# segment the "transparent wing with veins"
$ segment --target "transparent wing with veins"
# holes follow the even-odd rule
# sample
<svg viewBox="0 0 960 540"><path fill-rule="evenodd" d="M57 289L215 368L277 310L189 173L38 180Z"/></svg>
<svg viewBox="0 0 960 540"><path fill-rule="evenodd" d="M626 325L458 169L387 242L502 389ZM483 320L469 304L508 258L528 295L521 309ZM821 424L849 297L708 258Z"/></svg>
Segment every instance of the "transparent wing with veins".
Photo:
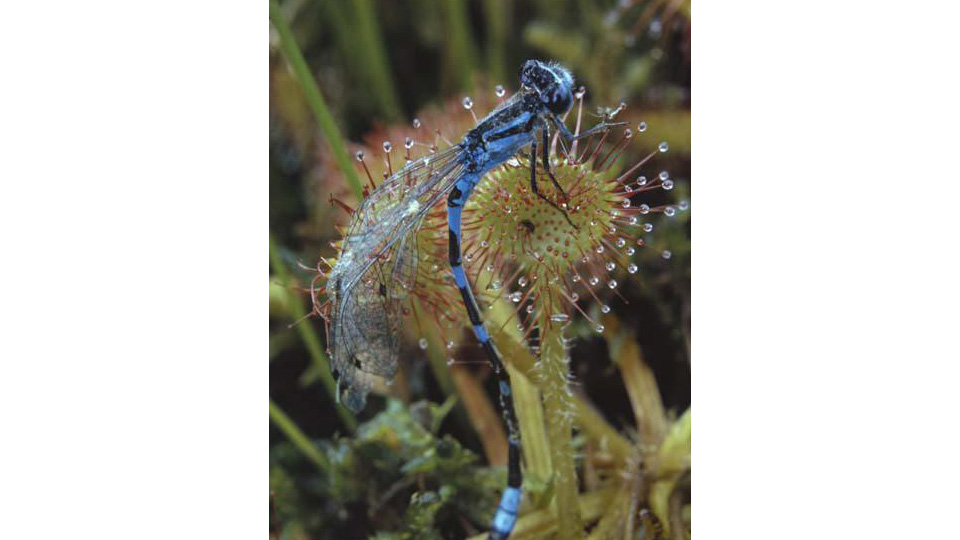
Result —
<svg viewBox="0 0 960 540"><path fill-rule="evenodd" d="M461 172L460 147L453 146L439 152L414 160L385 180L359 206L352 216L345 235L340 257L328 276L327 289L331 297L330 330L329 338L333 373L338 382L342 403L357 412L363 408L367 394L379 380L393 378L398 368L400 304L415 286L417 254L417 232L426 213L451 190Z"/></svg>

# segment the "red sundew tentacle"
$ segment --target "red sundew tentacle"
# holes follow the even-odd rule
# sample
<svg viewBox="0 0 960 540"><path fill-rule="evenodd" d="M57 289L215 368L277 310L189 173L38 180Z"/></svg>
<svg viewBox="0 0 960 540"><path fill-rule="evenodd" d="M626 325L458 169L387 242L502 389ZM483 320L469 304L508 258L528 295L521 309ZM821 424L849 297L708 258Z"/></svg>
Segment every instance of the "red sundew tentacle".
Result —
<svg viewBox="0 0 960 540"><path fill-rule="evenodd" d="M343 210L351 217L355 211L354 209L343 202L339 199L330 194L329 197L329 203L332 205L337 205Z"/></svg>
<svg viewBox="0 0 960 540"><path fill-rule="evenodd" d="M436 132L437 138L438 136L438 141L441 140L448 146L453 146L454 144L441 133L440 129L437 129Z"/></svg>
<svg viewBox="0 0 960 540"><path fill-rule="evenodd" d="M604 171L603 165L616 151L618 155L632 138L632 132L626 130L622 132L620 139L613 145L610 151L602 158L596 161L594 167L599 172ZM615 159L610 161L612 164Z"/></svg>
<svg viewBox="0 0 960 540"><path fill-rule="evenodd" d="M622 300L625 305L629 305L629 301L619 292L618 288L613 288L615 289L612 289L614 293L615 294Z"/></svg>
<svg viewBox="0 0 960 540"><path fill-rule="evenodd" d="M604 131L593 152L590 157L586 161L593 161L593 165L591 167L592 170L596 172L597 170L597 158L602 148L604 143L609 135L610 131Z"/></svg>
<svg viewBox="0 0 960 540"><path fill-rule="evenodd" d="M639 161L627 171L623 173L617 178L616 182L622 183L624 179L630 176L643 165L653 157L659 153L659 151L655 150Z"/></svg>
<svg viewBox="0 0 960 540"><path fill-rule="evenodd" d="M615 247L614 244L605 238L604 237L603 241L610 249L613 255L610 257L617 260L615 261L622 266L625 267L629 264L629 259L627 259L625 255L619 252L619 248Z"/></svg>
<svg viewBox="0 0 960 540"><path fill-rule="evenodd" d="M581 308L575 300L563 290L560 290L561 295L586 319L592 324L596 324L596 322Z"/></svg>
<svg viewBox="0 0 960 540"><path fill-rule="evenodd" d="M359 160L362 167L368 179L371 189L376 189L376 185L372 178L372 176L364 160L364 156L362 151L357 153L358 162Z"/></svg>
<svg viewBox="0 0 960 540"><path fill-rule="evenodd" d="M594 285L590 285L589 281L584 282L584 286L589 294L590 294L598 304L602 304L602 302L593 289Z"/></svg>
<svg viewBox="0 0 960 540"><path fill-rule="evenodd" d="M577 178L573 184L568 190L569 196L573 202L589 188L584 185L582 190L577 190L588 173L588 169L582 168Z"/></svg>
<svg viewBox="0 0 960 540"><path fill-rule="evenodd" d="M582 88L578 90L576 98L578 102L577 123L574 132L575 135L579 135L581 127L583 100L585 89ZM571 145L570 151L567 154L568 163L570 155L576 155L576 152L578 144L578 140L574 139Z"/></svg>
<svg viewBox="0 0 960 540"><path fill-rule="evenodd" d="M593 152L593 148L590 148L596 137L596 134L590 134L584 142L584 147L583 151L580 155L576 157L575 163L578 165L581 165L585 163L585 156L586 156Z"/></svg>

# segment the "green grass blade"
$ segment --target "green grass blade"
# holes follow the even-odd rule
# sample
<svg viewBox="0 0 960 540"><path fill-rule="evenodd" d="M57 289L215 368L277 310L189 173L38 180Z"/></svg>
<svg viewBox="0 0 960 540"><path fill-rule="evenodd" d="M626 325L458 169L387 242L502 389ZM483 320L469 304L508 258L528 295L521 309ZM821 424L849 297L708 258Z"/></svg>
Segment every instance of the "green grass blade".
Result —
<svg viewBox="0 0 960 540"><path fill-rule="evenodd" d="M348 156L343 139L329 111L325 101L299 48L276 0L269 0L270 19L279 34L282 48L285 56L290 64L304 92L308 103L323 133L329 141L334 157L353 191L358 198L362 197L363 190L358 176Z"/></svg>

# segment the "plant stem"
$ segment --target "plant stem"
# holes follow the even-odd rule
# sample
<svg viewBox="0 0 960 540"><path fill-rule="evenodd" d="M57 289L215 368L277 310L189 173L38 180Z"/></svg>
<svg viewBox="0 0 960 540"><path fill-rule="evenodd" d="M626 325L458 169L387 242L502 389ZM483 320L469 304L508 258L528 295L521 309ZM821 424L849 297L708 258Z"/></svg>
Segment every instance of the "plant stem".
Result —
<svg viewBox="0 0 960 540"><path fill-rule="evenodd" d="M495 307L491 311L491 322L488 328L492 338L501 350L507 363L524 375L519 378L521 384L531 384L531 381L538 381L536 361L525 344L521 342L519 332L512 334L502 329L512 308L505 305L507 301L502 298L495 301ZM633 458L636 452L635 446L615 429L581 397L574 395L573 400L574 411L577 425L594 440L604 444L618 460L625 461ZM524 438L524 445L528 444L527 429L522 416L519 418ZM519 384L512 380L513 385Z"/></svg>
<svg viewBox="0 0 960 540"><path fill-rule="evenodd" d="M555 473L558 529L565 532L565 538L584 538L583 523L578 503L578 481L572 445L572 422L574 415L574 404L568 386L569 374L569 362L563 336L563 324L552 320L546 306L562 305L553 287L545 286L541 288L537 318L540 335L540 362L544 413L549 420L547 427L551 450L551 460Z"/></svg>
<svg viewBox="0 0 960 540"><path fill-rule="evenodd" d="M331 464L327 458L308 438L299 428L271 399L269 402L269 412L271 420L291 441L299 450L323 472L327 474L331 473Z"/></svg>
<svg viewBox="0 0 960 540"><path fill-rule="evenodd" d="M330 372L329 361L323 352L318 338L312 326L302 320L306 313L302 300L297 294L290 294L290 310L293 320L298 322L296 326L303 341L310 354L311 358L319 366L320 378L328 393L334 401L338 402L337 385ZM269 254L271 266L275 277L285 287L291 287L289 275L277 249L272 235L270 235ZM357 421L351 412L337 402L336 410L343 423L351 433L355 432L357 427Z"/></svg>
<svg viewBox="0 0 960 540"><path fill-rule="evenodd" d="M362 198L362 186L358 176L346 152L343 139L327 107L326 103L298 46L276 0L269 0L269 7L270 19L279 34L282 48L287 59L305 94L306 99L319 125L321 130L328 140L335 159L355 194L358 198Z"/></svg>

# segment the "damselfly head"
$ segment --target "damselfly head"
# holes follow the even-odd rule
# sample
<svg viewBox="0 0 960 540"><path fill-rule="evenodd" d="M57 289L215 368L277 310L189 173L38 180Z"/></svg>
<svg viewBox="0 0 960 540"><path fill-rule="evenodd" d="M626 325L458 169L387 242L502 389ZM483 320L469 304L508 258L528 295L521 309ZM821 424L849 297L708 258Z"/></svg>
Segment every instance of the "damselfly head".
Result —
<svg viewBox="0 0 960 540"><path fill-rule="evenodd" d="M551 112L561 115L569 110L573 101L573 78L570 72L558 63L547 63L536 60L528 60L521 66L519 75L522 86L533 90L539 94L541 100Z"/></svg>

